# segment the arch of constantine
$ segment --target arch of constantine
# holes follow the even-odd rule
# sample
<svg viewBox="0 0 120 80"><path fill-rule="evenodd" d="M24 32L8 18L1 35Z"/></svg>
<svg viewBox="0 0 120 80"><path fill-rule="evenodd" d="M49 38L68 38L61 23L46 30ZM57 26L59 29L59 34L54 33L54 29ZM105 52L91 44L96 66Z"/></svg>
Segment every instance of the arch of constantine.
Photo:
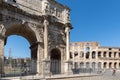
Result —
<svg viewBox="0 0 120 80"><path fill-rule="evenodd" d="M4 46L6 45L7 41L7 37L11 35L18 35L22 36L28 40L31 46L30 45L31 53L31 57L33 61L34 59L34 66L32 70L32 73L34 73L38 75L47 75L51 74L68 73L69 71L69 41L70 29L72 28L69 16L69 11L71 10L67 7L59 3L58 3L54 0L0 0L0 65L0 74L3 74L4 72L4 65L1 65L2 64L4 63ZM58 66L54 65L54 60L58 60L57 65L60 65ZM53 68L56 67L56 69Z"/></svg>
<svg viewBox="0 0 120 80"><path fill-rule="evenodd" d="M11 35L19 35L27 39L30 44L31 56L31 65L32 63L31 72L29 73L35 74L39 76L50 76L56 74L69 74L73 73L74 75L74 69L81 70L86 70L91 72L91 70L96 69L100 70L103 69L112 69L110 68L120 69L120 48L116 47L110 47L100 46L98 42L73 42L69 43L70 29L71 31L72 27L70 20L70 14L69 16L70 9L66 6L63 5L59 3L54 0L0 0L0 76L4 75L5 70L4 69L4 47L7 43L7 38Z"/></svg>

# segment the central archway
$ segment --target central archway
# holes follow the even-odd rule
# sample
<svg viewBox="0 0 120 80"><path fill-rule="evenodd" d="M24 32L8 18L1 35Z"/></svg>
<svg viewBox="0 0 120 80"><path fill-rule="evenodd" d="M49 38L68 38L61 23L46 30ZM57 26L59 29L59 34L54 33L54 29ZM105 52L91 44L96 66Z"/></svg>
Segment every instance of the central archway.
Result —
<svg viewBox="0 0 120 80"><path fill-rule="evenodd" d="M6 36L5 42L5 46L7 42L7 38L12 35L18 35L24 37L30 44L30 49L31 57L31 61L30 66L31 64L30 69L31 67L31 72L29 73L35 73L36 75L37 71L37 52L38 48L36 44L37 40L37 38L34 31L28 26L26 26L22 24L15 24L11 26L10 25L7 29L6 27L5 37Z"/></svg>
<svg viewBox="0 0 120 80"><path fill-rule="evenodd" d="M61 72L61 53L59 49L55 48L56 49L52 49L50 55L51 63L50 68L50 72L53 74L60 74Z"/></svg>

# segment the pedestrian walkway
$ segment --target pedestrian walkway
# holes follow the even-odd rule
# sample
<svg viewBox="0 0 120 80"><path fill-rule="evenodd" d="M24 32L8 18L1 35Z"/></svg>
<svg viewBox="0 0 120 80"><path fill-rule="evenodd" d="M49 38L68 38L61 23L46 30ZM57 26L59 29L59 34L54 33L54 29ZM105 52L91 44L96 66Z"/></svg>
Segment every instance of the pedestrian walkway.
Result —
<svg viewBox="0 0 120 80"><path fill-rule="evenodd" d="M118 69L115 74L116 75L112 75L113 73L113 71L111 70L106 70L105 72L99 75L97 74L84 74L70 75L55 75L47 78L46 80L120 80L120 72ZM32 76L28 76L16 77L2 78L0 80L44 80L46 79L42 79L40 76L30 75Z"/></svg>
<svg viewBox="0 0 120 80"><path fill-rule="evenodd" d="M87 76L80 76L69 78L63 78L59 79L61 78L57 79L58 78L54 79L47 79L50 80L120 80L120 71L116 71L115 75L111 75L113 74L113 71L111 70L106 70L103 74L99 75L95 75Z"/></svg>

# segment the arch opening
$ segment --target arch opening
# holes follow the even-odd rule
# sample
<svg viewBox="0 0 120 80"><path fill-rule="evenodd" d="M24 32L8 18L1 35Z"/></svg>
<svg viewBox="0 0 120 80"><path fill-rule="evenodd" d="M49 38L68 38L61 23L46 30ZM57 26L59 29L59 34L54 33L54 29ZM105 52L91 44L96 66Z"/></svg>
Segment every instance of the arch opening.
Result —
<svg viewBox="0 0 120 80"><path fill-rule="evenodd" d="M52 51L51 49L50 58L51 62L50 67L50 72L53 74L60 74L61 72L61 53L59 49L53 49Z"/></svg>
<svg viewBox="0 0 120 80"><path fill-rule="evenodd" d="M84 63L82 61L80 64L80 68L84 68Z"/></svg>
<svg viewBox="0 0 120 80"><path fill-rule="evenodd" d="M98 58L101 58L101 51L99 51L98 54Z"/></svg>
<svg viewBox="0 0 120 80"><path fill-rule="evenodd" d="M95 69L96 67L96 63L94 61L92 64L92 68Z"/></svg>
<svg viewBox="0 0 120 80"><path fill-rule="evenodd" d="M107 66L107 62L104 62L103 64L103 68L105 68L106 70Z"/></svg>
<svg viewBox="0 0 120 80"><path fill-rule="evenodd" d="M114 66L114 68L117 68L117 63L115 61Z"/></svg>
<svg viewBox="0 0 120 80"><path fill-rule="evenodd" d="M95 59L96 57L96 52L94 50L92 53L92 59Z"/></svg>
<svg viewBox="0 0 120 80"><path fill-rule="evenodd" d="M89 59L90 55L90 52L87 52L86 55L86 59Z"/></svg>
<svg viewBox="0 0 120 80"><path fill-rule="evenodd" d="M107 53L108 52L104 51L103 57L107 57Z"/></svg>
<svg viewBox="0 0 120 80"><path fill-rule="evenodd" d="M25 49L22 50L25 51L26 51L26 48L24 48L26 45L26 42L25 44L23 43L24 44L20 43L23 41L19 40L18 36L19 37L25 38L23 39L29 42L27 44L28 44L27 49L29 54L26 53L28 52L24 52L23 55L21 51L21 53L19 53L20 51L16 49L17 47L12 48L12 50L16 50L16 55L11 56L14 57L12 61L11 58L9 58L11 61L11 63L14 63L14 65L10 67L18 67L20 68L19 72L20 71L22 70L20 69L24 69L24 75L28 74L27 73L27 72L34 73L36 74L37 68L37 46L32 46L37 42L37 38L34 31L29 27L21 24L22 25L15 24L17 25L13 25L7 28L5 34L6 38L4 42L5 42L5 45L3 46L6 46L8 42L9 37L14 36L16 36L17 40L16 38L15 42L13 40L11 44L10 44L11 46L16 42L20 44L19 48L20 47ZM11 53L11 52L12 51L8 52ZM25 56L26 54L27 58ZM17 55L20 54L22 55ZM10 46L9 48L11 48ZM27 62L28 60L28 64ZM17 42L18 41L20 42ZM18 63L20 64L17 64ZM20 66L17 66L18 65Z"/></svg>
<svg viewBox="0 0 120 80"><path fill-rule="evenodd" d="M112 68L112 62L109 63L109 68Z"/></svg>
<svg viewBox="0 0 120 80"><path fill-rule="evenodd" d="M101 62L99 62L98 65L98 69L101 69Z"/></svg>
<svg viewBox="0 0 120 80"><path fill-rule="evenodd" d="M86 62L86 68L89 69L90 67L90 63L88 62Z"/></svg>

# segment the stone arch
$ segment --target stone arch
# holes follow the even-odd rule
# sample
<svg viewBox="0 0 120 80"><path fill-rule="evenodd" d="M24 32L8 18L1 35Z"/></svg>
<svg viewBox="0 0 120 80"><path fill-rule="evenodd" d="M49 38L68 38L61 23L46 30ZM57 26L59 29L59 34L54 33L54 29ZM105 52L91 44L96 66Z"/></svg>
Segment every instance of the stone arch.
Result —
<svg viewBox="0 0 120 80"><path fill-rule="evenodd" d="M6 29L5 36L7 37L11 35L18 35L22 36L28 40L31 45L37 42L37 37L34 31L28 26L27 26L20 24L16 24L11 26L7 28Z"/></svg>
<svg viewBox="0 0 120 80"><path fill-rule="evenodd" d="M118 56L120 59L120 53L119 51Z"/></svg>
<svg viewBox="0 0 120 80"><path fill-rule="evenodd" d="M16 23L11 24L13 23L11 22L12 23L5 26L3 27L5 27L5 31L4 36L5 36L4 41L4 46L3 47L6 45L7 41L7 37L11 36L12 35L18 35L24 37L27 41L28 39L29 44L30 43L31 57L31 61L32 59L31 64L31 71L32 69L31 73L35 73L36 74L37 72L40 73L38 72L42 73L38 70L40 69L36 69L38 68L37 66L37 64L38 66L37 61L39 50L38 48L41 48L37 46L40 44L38 42L41 40L38 40L38 35L35 33L38 32L34 30L31 28L32 27L24 24ZM43 54L42 51L41 54Z"/></svg>
<svg viewBox="0 0 120 80"><path fill-rule="evenodd" d="M84 62L81 62L80 64L80 68L84 68Z"/></svg>
<svg viewBox="0 0 120 80"><path fill-rule="evenodd" d="M86 55L86 59L89 59L90 55L90 52L87 52Z"/></svg>
<svg viewBox="0 0 120 80"><path fill-rule="evenodd" d="M92 59L95 59L96 57L96 52L94 50L92 53Z"/></svg>
<svg viewBox="0 0 120 80"><path fill-rule="evenodd" d="M94 62L92 62L92 68L95 69L96 67L96 63Z"/></svg>
<svg viewBox="0 0 120 80"><path fill-rule="evenodd" d="M117 55L117 52L114 52L114 56L116 59Z"/></svg>
<svg viewBox="0 0 120 80"><path fill-rule="evenodd" d="M98 62L98 69L101 69L101 62Z"/></svg>
<svg viewBox="0 0 120 80"><path fill-rule="evenodd" d="M86 47L86 52L90 51L90 47Z"/></svg>
<svg viewBox="0 0 120 80"><path fill-rule="evenodd" d="M114 63L114 68L117 68L117 62Z"/></svg>
<svg viewBox="0 0 120 80"><path fill-rule="evenodd" d="M70 53L70 59L74 58L73 57L73 53L71 51Z"/></svg>
<svg viewBox="0 0 120 80"><path fill-rule="evenodd" d="M118 64L119 66L119 70L120 68L120 63Z"/></svg>
<svg viewBox="0 0 120 80"><path fill-rule="evenodd" d="M103 68L107 68L107 62L104 62L103 64Z"/></svg>
<svg viewBox="0 0 120 80"><path fill-rule="evenodd" d="M78 62L74 62L74 68L77 69L78 69L79 65L78 67Z"/></svg>
<svg viewBox="0 0 120 80"><path fill-rule="evenodd" d="M75 58L76 57L78 56L78 52L76 50L74 53Z"/></svg>
<svg viewBox="0 0 120 80"><path fill-rule="evenodd" d="M90 62L86 62L86 68L90 68Z"/></svg>
<svg viewBox="0 0 120 80"><path fill-rule="evenodd" d="M107 52L105 51L104 50L103 57L107 57Z"/></svg>
<svg viewBox="0 0 120 80"><path fill-rule="evenodd" d="M109 57L112 57L112 52L109 52Z"/></svg>
<svg viewBox="0 0 120 80"><path fill-rule="evenodd" d="M112 62L109 63L109 68L112 68Z"/></svg>
<svg viewBox="0 0 120 80"><path fill-rule="evenodd" d="M50 55L50 62L51 60L50 68L50 72L53 74L60 74L61 72L61 53L59 49L55 48L51 50Z"/></svg>
<svg viewBox="0 0 120 80"><path fill-rule="evenodd" d="M101 51L99 51L98 54L98 58L102 57L101 56Z"/></svg>
<svg viewBox="0 0 120 80"><path fill-rule="evenodd" d="M35 32L28 26L27 26L20 24L16 24L11 26L7 28L6 27L5 37L6 35L6 40L7 42L7 37L11 35L19 35L27 39L31 46L30 48L31 50L31 57L35 59L37 59L37 48L33 46L36 44L37 40L37 38Z"/></svg>

